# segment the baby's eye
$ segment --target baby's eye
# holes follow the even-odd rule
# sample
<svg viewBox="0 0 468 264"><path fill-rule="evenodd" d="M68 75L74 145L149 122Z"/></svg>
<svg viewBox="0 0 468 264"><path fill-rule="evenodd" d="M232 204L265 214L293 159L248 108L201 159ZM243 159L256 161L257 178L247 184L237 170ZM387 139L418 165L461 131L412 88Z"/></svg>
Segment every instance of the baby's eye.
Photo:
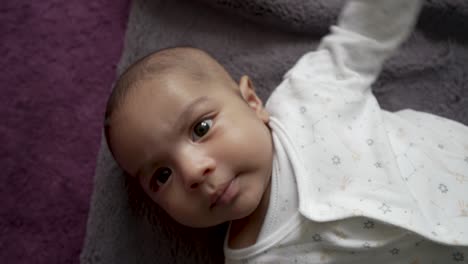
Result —
<svg viewBox="0 0 468 264"><path fill-rule="evenodd" d="M172 173L171 169L170 169L166 167L159 167L154 173L151 179L151 188L153 191L157 191L160 186L167 182Z"/></svg>
<svg viewBox="0 0 468 264"><path fill-rule="evenodd" d="M192 134L192 139L195 141L202 137L208 132L212 125L212 119L206 119L196 124L193 129Z"/></svg>

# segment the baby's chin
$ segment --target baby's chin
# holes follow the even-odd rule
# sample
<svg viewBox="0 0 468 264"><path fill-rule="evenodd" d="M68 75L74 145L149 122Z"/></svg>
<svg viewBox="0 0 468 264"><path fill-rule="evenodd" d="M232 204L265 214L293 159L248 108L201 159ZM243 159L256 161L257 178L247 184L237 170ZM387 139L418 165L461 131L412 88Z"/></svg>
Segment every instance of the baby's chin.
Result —
<svg viewBox="0 0 468 264"><path fill-rule="evenodd" d="M212 227L228 222L246 219L253 213L260 203L260 199L252 199L250 198L245 201L241 201L242 199L239 200L237 204L233 204L233 206L229 208L224 208L215 213L211 219L206 219L206 218L199 222L185 222L177 221L181 224L193 228L207 228ZM243 198L248 198L247 196Z"/></svg>
<svg viewBox="0 0 468 264"><path fill-rule="evenodd" d="M244 181L254 176L251 174L242 174L238 176L237 182L239 190L238 194L231 202L229 205L220 205L219 207L215 207L208 213L195 221L195 217L186 217L187 223L179 222L184 225L195 228L204 228L216 226L228 222L242 220L247 220L251 219L250 216L254 216L256 214L254 218L258 217L257 210L261 204L264 209L268 207L269 199L263 200L262 199L264 195L268 195L271 193L266 191L269 186L264 186L264 184L257 181Z"/></svg>
<svg viewBox="0 0 468 264"><path fill-rule="evenodd" d="M256 213L256 211L259 207L262 199L262 195L259 195L255 194L254 196L249 196L247 195L243 197L242 201L238 201L240 202L234 207L230 210L230 219L227 220L229 221L247 220L249 217Z"/></svg>

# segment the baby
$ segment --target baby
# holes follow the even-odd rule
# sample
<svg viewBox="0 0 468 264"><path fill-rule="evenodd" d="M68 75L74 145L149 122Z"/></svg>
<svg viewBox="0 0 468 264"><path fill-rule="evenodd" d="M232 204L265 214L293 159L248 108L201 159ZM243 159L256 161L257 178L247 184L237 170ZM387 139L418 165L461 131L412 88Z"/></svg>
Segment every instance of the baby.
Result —
<svg viewBox="0 0 468 264"><path fill-rule="evenodd" d="M153 53L136 62L119 79L108 102L105 127L107 141L114 158L143 194L169 214L175 221L190 227L209 227L230 221L224 248L227 263L363 263L379 261L386 263L447 263L468 261L468 128L462 124L429 114L408 110L391 113L381 109L371 91L371 85L380 71L384 62L407 37L415 22L422 3L417 0L354 0L346 4L338 23L323 40L316 51L305 54L285 76L264 107L249 77L244 75L237 84L221 65L205 52L192 48L170 48Z"/></svg>

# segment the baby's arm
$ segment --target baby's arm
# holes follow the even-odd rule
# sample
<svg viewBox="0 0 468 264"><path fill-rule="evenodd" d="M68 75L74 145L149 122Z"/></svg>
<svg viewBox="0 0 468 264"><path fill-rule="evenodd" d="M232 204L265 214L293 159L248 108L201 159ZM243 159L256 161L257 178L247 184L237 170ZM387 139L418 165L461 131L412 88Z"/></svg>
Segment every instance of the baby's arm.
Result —
<svg viewBox="0 0 468 264"><path fill-rule="evenodd" d="M319 50L327 50L330 54L333 61L335 73L338 78L344 78L359 74L363 83L357 87L364 89L369 88L371 83L375 80L381 69L383 63L408 36L412 30L422 5L422 0L356 0L347 2L339 18L338 26L332 27L331 34L325 37L319 46Z"/></svg>

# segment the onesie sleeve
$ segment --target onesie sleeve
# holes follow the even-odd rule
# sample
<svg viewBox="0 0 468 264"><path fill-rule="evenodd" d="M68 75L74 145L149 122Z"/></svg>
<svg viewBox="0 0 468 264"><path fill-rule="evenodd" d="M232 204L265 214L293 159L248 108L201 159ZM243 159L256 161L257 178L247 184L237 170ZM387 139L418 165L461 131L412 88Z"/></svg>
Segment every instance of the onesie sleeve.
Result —
<svg viewBox="0 0 468 264"><path fill-rule="evenodd" d="M355 0L347 3L344 8L339 18L338 26L331 27L331 34L324 38L319 46L319 50L323 49L329 51L338 75L344 76L355 73L359 74L364 82L362 88L369 88L371 83L376 79L382 67L383 63L409 35L413 28L422 5L422 1L418 0Z"/></svg>
<svg viewBox="0 0 468 264"><path fill-rule="evenodd" d="M299 73L307 73L308 77L331 80L352 80L353 85L347 87L363 92L369 89L373 81L377 78L384 62L408 36L412 31L422 5L423 0L354 0L346 3L340 15L336 26L332 26L330 34L324 37L320 43L317 50L304 55L292 70Z"/></svg>

